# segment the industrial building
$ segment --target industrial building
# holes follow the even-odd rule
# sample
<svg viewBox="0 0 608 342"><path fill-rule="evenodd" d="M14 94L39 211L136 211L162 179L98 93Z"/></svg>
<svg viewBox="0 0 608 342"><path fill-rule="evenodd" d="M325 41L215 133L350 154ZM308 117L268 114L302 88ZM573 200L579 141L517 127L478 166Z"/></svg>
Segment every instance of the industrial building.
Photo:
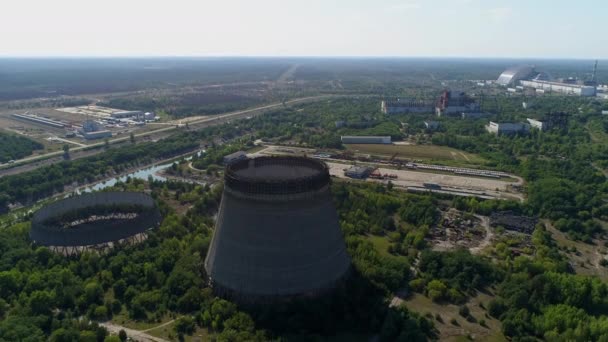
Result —
<svg viewBox="0 0 608 342"><path fill-rule="evenodd" d="M373 168L365 166L355 165L353 165L344 172L345 176L352 178L359 179L364 179L368 177L372 172Z"/></svg>
<svg viewBox="0 0 608 342"><path fill-rule="evenodd" d="M519 66L512 67L504 71L499 77L496 82L498 84L504 86L513 86L517 84L520 80L533 78L532 77L538 73L535 70L534 66L528 65L523 65Z"/></svg>
<svg viewBox="0 0 608 342"><path fill-rule="evenodd" d="M548 130L550 127L550 126L549 122L538 120L530 118L527 118L528 123L529 123L531 128L540 129L538 130L544 131Z"/></svg>
<svg viewBox="0 0 608 342"><path fill-rule="evenodd" d="M544 94L548 92L554 92L579 96L596 96L596 84L597 62L596 60L591 79L587 81L580 81L572 77L564 79L554 80L548 73L536 71L534 67L527 65L510 68L506 70L501 74L496 82L497 84L509 87L508 90L514 92L523 90L524 87L535 89L536 93L540 94Z"/></svg>
<svg viewBox="0 0 608 342"><path fill-rule="evenodd" d="M341 142L344 144L392 144L391 136L341 136Z"/></svg>
<svg viewBox="0 0 608 342"><path fill-rule="evenodd" d="M433 112L433 107L432 103L423 100L407 99L398 99L394 100L383 100L381 103L381 111L385 114L417 113L429 113Z"/></svg>
<svg viewBox="0 0 608 342"><path fill-rule="evenodd" d="M529 131L529 125L525 123L498 123L490 121L485 127L488 132L499 135L512 135L520 133L525 133Z"/></svg>
<svg viewBox="0 0 608 342"><path fill-rule="evenodd" d="M592 86L585 85L573 83L558 82L542 80L521 80L520 82L524 87L533 88L537 90L542 90L543 93L551 92L555 92L560 93L571 95L583 96L587 97L596 95L596 88Z"/></svg>
<svg viewBox="0 0 608 342"><path fill-rule="evenodd" d="M242 151L238 151L231 154L227 155L223 157L223 161L224 165L226 165L235 161L236 161L248 158L246 152Z"/></svg>
<svg viewBox="0 0 608 342"><path fill-rule="evenodd" d="M224 175L224 188L213 237L204 264L211 286L216 294L242 303L264 303L283 302L292 298L313 297L331 291L344 280L350 269L351 263L339 225L339 220L330 191L330 177L327 165L320 161L311 158L281 156L239 160L227 166Z"/></svg>
<svg viewBox="0 0 608 342"><path fill-rule="evenodd" d="M440 117L443 116L460 116L464 112L480 112L480 106L473 99L468 96L463 92L455 92L444 90L437 101L436 105L435 110L436 115Z"/></svg>
<svg viewBox="0 0 608 342"><path fill-rule="evenodd" d="M58 121L34 115L26 114L11 114L12 117L18 119L25 120L34 123L49 126L55 128L63 128L67 125L63 123Z"/></svg>
<svg viewBox="0 0 608 342"><path fill-rule="evenodd" d="M111 117L115 119L121 119L137 117L137 118L142 117L144 116L144 112L140 111L118 111L120 112L115 112L111 113Z"/></svg>
<svg viewBox="0 0 608 342"><path fill-rule="evenodd" d="M83 124L81 129L79 131L85 139L90 140L106 138L111 137L112 135L111 131L107 130L102 126L98 123L92 120L86 120Z"/></svg>

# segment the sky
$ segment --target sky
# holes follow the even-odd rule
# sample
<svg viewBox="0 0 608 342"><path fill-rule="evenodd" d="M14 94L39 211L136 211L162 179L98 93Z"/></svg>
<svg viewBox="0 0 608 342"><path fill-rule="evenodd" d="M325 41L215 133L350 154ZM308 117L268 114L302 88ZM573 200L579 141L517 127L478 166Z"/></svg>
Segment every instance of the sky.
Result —
<svg viewBox="0 0 608 342"><path fill-rule="evenodd" d="M558 58L608 58L608 1L603 0L296 0L19 0L5 0L0 13L0 56L311 56L468 57Z"/></svg>

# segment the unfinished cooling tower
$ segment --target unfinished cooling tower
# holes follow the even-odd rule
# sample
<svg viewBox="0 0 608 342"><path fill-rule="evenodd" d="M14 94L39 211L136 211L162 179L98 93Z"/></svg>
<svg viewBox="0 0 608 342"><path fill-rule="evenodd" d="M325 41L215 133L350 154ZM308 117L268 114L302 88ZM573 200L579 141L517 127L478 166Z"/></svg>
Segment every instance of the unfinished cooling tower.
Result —
<svg viewBox="0 0 608 342"><path fill-rule="evenodd" d="M339 225L337 213L332 201L329 187L330 179L328 168L324 163L312 159L296 157L260 157L238 161L227 165L225 173L225 185L214 234L205 262L205 268L216 293L243 302L318 295L332 289L341 281L350 268L350 261Z"/></svg>

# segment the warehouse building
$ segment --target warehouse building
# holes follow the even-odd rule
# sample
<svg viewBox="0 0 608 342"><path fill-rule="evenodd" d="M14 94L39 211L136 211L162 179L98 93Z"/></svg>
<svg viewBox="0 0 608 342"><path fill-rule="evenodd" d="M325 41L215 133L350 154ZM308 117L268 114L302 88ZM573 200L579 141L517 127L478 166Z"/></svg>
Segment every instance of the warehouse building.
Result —
<svg viewBox="0 0 608 342"><path fill-rule="evenodd" d="M531 128L540 129L538 130L544 131L548 130L550 127L550 126L549 122L538 120L530 118L527 118L528 123L530 124Z"/></svg>
<svg viewBox="0 0 608 342"><path fill-rule="evenodd" d="M587 97L596 96L596 89L594 86L590 86L579 84L573 83L557 82L542 80L534 79L532 80L522 80L521 83L524 87L533 88L537 90L537 91L542 90L542 93L553 92L561 93L570 95L574 95Z"/></svg>
<svg viewBox="0 0 608 342"><path fill-rule="evenodd" d="M144 113L141 111L120 111L118 112L113 112L111 115L112 118L117 119L121 119L144 116Z"/></svg>
<svg viewBox="0 0 608 342"><path fill-rule="evenodd" d="M391 136L341 136L341 142L344 144L392 144Z"/></svg>
<svg viewBox="0 0 608 342"><path fill-rule="evenodd" d="M502 135L512 135L521 133L525 133L529 131L529 125L525 123L498 123L490 121L485 127L488 132L493 134Z"/></svg>
<svg viewBox="0 0 608 342"><path fill-rule="evenodd" d="M397 99L395 100L383 100L381 103L381 111L385 114L391 114L414 113L432 113L433 109L432 103L425 101L421 100L405 99Z"/></svg>

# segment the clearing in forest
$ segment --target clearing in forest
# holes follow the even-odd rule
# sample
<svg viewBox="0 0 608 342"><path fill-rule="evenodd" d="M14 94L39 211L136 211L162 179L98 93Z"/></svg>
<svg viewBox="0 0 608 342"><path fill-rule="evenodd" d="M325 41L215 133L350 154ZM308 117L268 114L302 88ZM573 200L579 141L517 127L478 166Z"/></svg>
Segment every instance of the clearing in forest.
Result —
<svg viewBox="0 0 608 342"><path fill-rule="evenodd" d="M359 153L363 153L387 157L391 157L395 154L395 158L427 161L434 161L441 162L445 164L456 165L484 165L486 160L478 155L469 153L448 147L444 146L430 145L397 145L389 144L385 145L381 144L349 144L345 145L348 150Z"/></svg>

